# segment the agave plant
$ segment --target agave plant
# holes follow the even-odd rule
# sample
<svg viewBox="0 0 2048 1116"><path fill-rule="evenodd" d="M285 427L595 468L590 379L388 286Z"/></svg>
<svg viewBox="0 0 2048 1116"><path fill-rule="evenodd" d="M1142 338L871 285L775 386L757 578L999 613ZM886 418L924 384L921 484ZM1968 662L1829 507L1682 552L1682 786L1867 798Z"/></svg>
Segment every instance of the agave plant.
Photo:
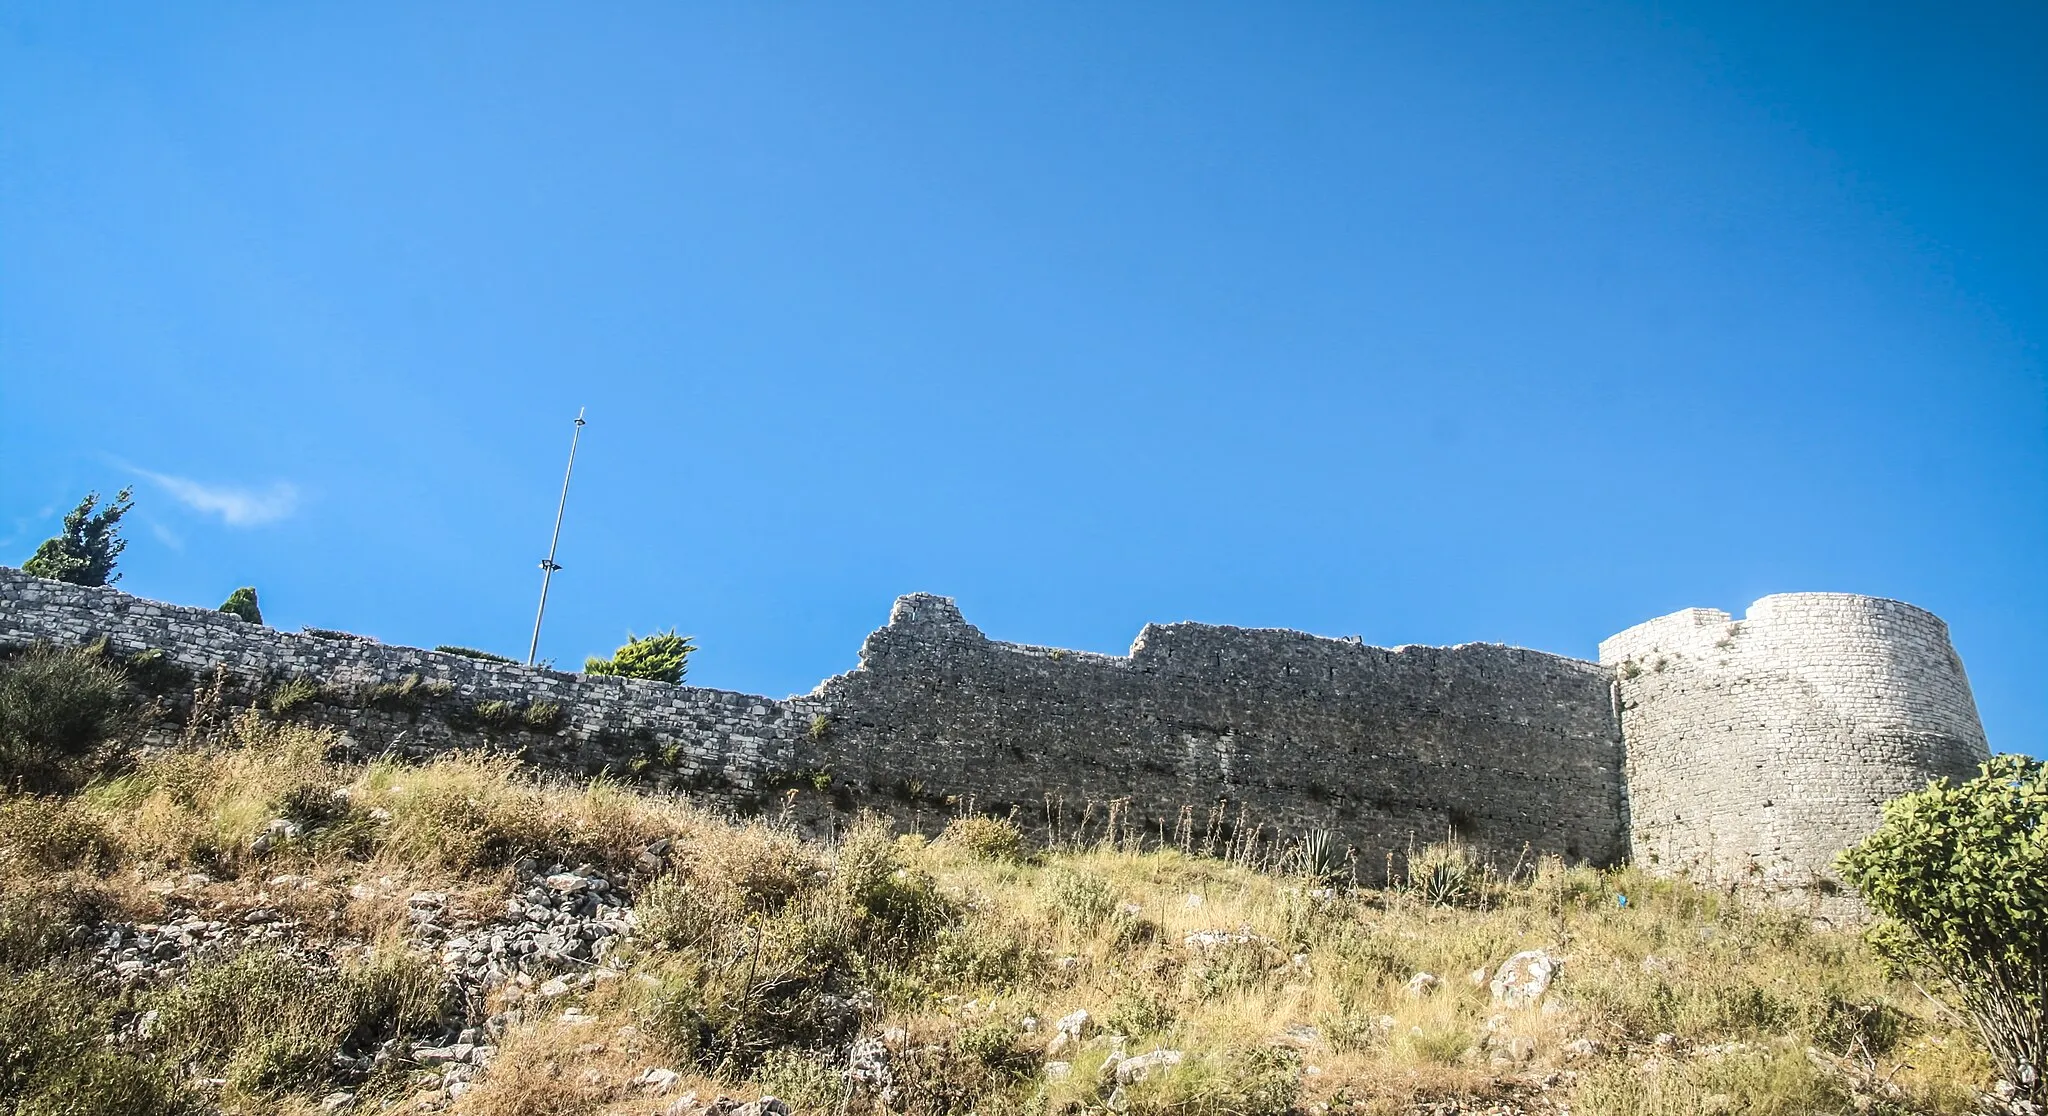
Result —
<svg viewBox="0 0 2048 1116"><path fill-rule="evenodd" d="M1477 896L1480 869L1469 849L1455 843L1432 844L1411 857L1407 869L1407 890L1431 906L1450 907L1459 906L1471 901Z"/></svg>
<svg viewBox="0 0 2048 1116"><path fill-rule="evenodd" d="M1335 832L1327 827L1319 827L1307 833L1296 847L1297 869L1301 874L1325 885L1332 882L1344 875L1345 857L1338 845Z"/></svg>

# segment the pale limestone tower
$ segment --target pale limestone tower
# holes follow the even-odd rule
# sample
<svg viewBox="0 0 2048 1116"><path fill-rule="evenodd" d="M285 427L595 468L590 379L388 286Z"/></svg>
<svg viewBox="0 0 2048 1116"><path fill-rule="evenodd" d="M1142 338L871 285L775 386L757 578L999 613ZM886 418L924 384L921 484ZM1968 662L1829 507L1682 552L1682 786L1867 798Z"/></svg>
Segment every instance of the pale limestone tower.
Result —
<svg viewBox="0 0 2048 1116"><path fill-rule="evenodd" d="M1763 597L1738 622L1719 610L1687 609L1633 627L1601 643L1600 662L1615 668L1626 756L1631 854L1636 863L1661 872L1685 871L1704 881L1752 886L1794 896L1814 894L1826 912L1854 908L1837 898L1832 862L1837 853L1876 829L1882 802L1941 777L1968 778L1989 755L1965 672L1940 618L1903 602L1849 594L1799 593Z"/></svg>

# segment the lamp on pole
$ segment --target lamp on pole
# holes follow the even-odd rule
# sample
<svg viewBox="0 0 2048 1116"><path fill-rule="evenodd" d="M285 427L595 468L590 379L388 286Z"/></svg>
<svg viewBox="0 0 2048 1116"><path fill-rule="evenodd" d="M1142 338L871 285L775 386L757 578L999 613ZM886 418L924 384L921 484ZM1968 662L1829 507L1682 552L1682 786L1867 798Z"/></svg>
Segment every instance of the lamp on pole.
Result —
<svg viewBox="0 0 2048 1116"><path fill-rule="evenodd" d="M543 583L527 663L530 667L535 660L552 574L562 568L555 560L577 446L581 430L586 424L583 407L574 421L574 428L564 481L548 555L540 564L543 574Z"/></svg>

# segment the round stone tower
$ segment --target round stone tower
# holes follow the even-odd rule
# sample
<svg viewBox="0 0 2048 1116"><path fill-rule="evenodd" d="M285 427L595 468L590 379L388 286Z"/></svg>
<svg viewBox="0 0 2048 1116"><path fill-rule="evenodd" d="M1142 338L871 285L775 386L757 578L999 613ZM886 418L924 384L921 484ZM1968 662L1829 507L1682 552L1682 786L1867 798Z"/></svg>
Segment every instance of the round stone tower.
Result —
<svg viewBox="0 0 2048 1116"><path fill-rule="evenodd" d="M1801 593L1765 596L1739 622L1719 610L1687 609L1631 628L1600 644L1600 662L1614 668L1625 749L1632 858L1659 872L1687 871L1699 879L1821 897L1823 909L1854 909L1839 893L1831 865L1837 853L1875 830L1883 802L1941 776L1970 777L1989 754L1963 667L1938 616L1902 602L1850 594Z"/></svg>

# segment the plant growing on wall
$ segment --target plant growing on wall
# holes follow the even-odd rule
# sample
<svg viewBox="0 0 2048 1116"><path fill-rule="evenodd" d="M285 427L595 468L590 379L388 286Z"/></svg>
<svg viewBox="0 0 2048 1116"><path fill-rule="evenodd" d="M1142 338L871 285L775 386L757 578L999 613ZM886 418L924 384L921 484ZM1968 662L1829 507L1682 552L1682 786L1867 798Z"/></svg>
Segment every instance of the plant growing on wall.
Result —
<svg viewBox="0 0 2048 1116"><path fill-rule="evenodd" d="M122 488L108 504L95 510L99 500L99 492L89 492L65 518L60 534L43 542L22 567L23 573L84 586L104 586L119 580L119 575L113 572L116 560L127 544L119 535L119 522L132 506L131 488Z"/></svg>
<svg viewBox="0 0 2048 1116"><path fill-rule="evenodd" d="M236 616L249 623L261 625L263 621L258 602L256 590L252 587L242 587L235 590L225 602L219 607L218 611Z"/></svg>
<svg viewBox="0 0 2048 1116"><path fill-rule="evenodd" d="M2001 1090L2012 1111L2037 1111L2048 1102L2048 765L2025 756L2003 755L1984 764L1979 777L1956 785L1942 778L1924 790L1887 802L1879 831L1839 857L1840 871L1882 919L1869 933L1873 945L1882 956L1909 971L1936 978L1976 1029L2004 1080Z"/></svg>
<svg viewBox="0 0 2048 1116"><path fill-rule="evenodd" d="M609 658L590 657L586 660L585 673L654 680L673 684L680 683L686 674L688 656L696 650L691 637L680 636L671 630L642 638L629 634L628 641Z"/></svg>

